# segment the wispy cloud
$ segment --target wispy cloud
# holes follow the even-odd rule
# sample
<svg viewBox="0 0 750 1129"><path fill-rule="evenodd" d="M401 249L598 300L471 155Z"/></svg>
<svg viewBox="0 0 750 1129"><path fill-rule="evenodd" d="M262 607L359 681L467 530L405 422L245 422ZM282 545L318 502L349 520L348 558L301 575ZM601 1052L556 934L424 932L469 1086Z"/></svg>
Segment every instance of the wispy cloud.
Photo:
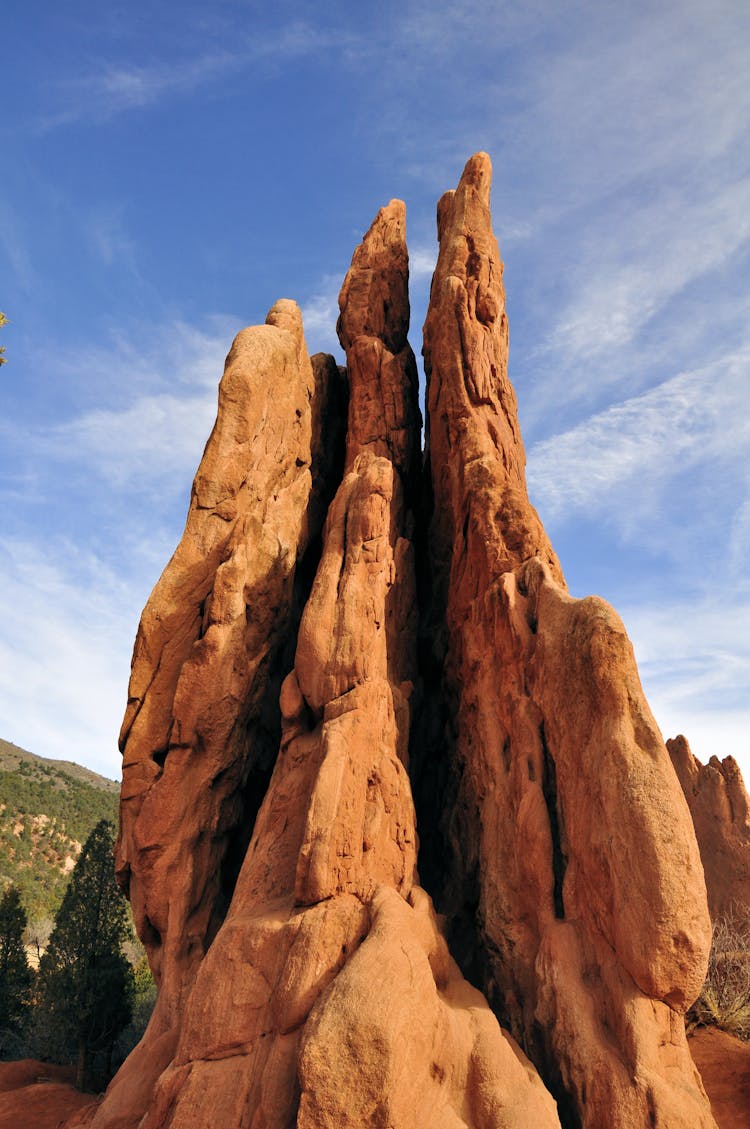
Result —
<svg viewBox="0 0 750 1129"><path fill-rule="evenodd" d="M191 91L242 65L241 57L225 51L215 52L171 63L162 61L152 65L105 63L87 75L68 80L58 89L55 109L44 114L36 124L44 131L80 120L105 121L127 111L144 108L167 96Z"/></svg>
<svg viewBox="0 0 750 1129"><path fill-rule="evenodd" d="M409 260L410 282L414 284L422 285L426 279L431 279L437 260L437 243L433 246L416 245L409 248Z"/></svg>
<svg viewBox="0 0 750 1129"><path fill-rule="evenodd" d="M750 784L750 706L745 688L750 684L750 602L734 600L731 615L727 614L724 590L712 589L690 601L680 600L657 605L648 603L627 605L619 609L634 646L642 680L652 709L665 737L685 733L695 753L705 762L711 755L734 755L741 763L746 782Z"/></svg>
<svg viewBox="0 0 750 1129"><path fill-rule="evenodd" d="M565 359L567 366L579 365L596 354L626 346L642 331L645 325L692 281L720 267L750 239L750 177L746 177L698 200L679 199L672 190L648 204L636 197L621 215L618 230L604 229L600 219L579 255L571 283L572 299L563 310L546 343L546 349Z"/></svg>
<svg viewBox="0 0 750 1129"><path fill-rule="evenodd" d="M7 202L0 200L0 248L12 272L11 276L7 276L3 288L8 287L12 277L15 288L28 291L32 288L35 280L35 273L30 252L22 233L23 225L20 218ZM7 295L3 294L4 300L7 306Z"/></svg>
<svg viewBox="0 0 750 1129"><path fill-rule="evenodd" d="M141 276L137 266L137 251L135 241L126 229L122 206L110 205L98 205L91 209L84 218L84 230L89 243L97 257L107 266L126 264L136 277Z"/></svg>
<svg viewBox="0 0 750 1129"><path fill-rule="evenodd" d="M151 489L158 490L166 476L182 481L191 463L194 470L216 413L216 395L206 394L197 396L159 394L141 398L127 408L119 411L102 409L89 412L46 432L39 440L47 458L90 463L114 486L121 488L136 481L147 481Z"/></svg>
<svg viewBox="0 0 750 1129"><path fill-rule="evenodd" d="M667 477L683 473L700 463L732 463L744 467L750 450L750 421L746 410L750 365L750 346L735 354L726 356L703 368L674 376L658 386L592 416L566 432L552 436L530 448L528 473L530 489L547 516L558 518L580 512L594 515L609 512L624 490L630 496L630 508L644 504L650 491L659 487Z"/></svg>
<svg viewBox="0 0 750 1129"><path fill-rule="evenodd" d="M47 545L44 550L34 544L5 539L0 552L0 577L5 603L0 650L0 729L5 737L41 755L75 759L112 778L119 778L118 730L125 703L128 673L127 662L138 619L132 593L117 575L100 560L63 540Z"/></svg>
<svg viewBox="0 0 750 1129"><path fill-rule="evenodd" d="M236 74L253 66L278 67L335 47L345 53L356 49L357 37L343 30L321 28L299 19L254 35L241 31L227 40L230 45L215 47L176 59L161 58L155 62L120 61L103 63L87 74L68 79L57 91L57 107L41 116L36 126L44 131L80 120L106 121L120 114L148 107L164 99L187 94L209 85L229 80Z"/></svg>
<svg viewBox="0 0 750 1129"><path fill-rule="evenodd" d="M0 495L5 501L27 495L28 505L41 515L43 506L55 504L45 520L53 526L58 496L65 483L65 503L92 521L110 492L105 507L110 516L121 511L123 528L142 507L161 512L176 495L183 497L215 418L217 388L227 350L240 325L226 316L216 316L197 326L178 319L156 326L120 325L105 342L86 348L50 351L39 358L65 387L80 389L78 412L50 421L36 414L25 420L0 421L0 437L7 452L13 452L13 462L0 487Z"/></svg>
<svg viewBox="0 0 750 1129"><path fill-rule="evenodd" d="M336 326L339 313L338 297L345 274L344 268L339 276L326 274L320 280L312 295L301 303L304 333L309 353L322 352L330 353L338 358L339 362L343 364L343 354L336 333Z"/></svg>

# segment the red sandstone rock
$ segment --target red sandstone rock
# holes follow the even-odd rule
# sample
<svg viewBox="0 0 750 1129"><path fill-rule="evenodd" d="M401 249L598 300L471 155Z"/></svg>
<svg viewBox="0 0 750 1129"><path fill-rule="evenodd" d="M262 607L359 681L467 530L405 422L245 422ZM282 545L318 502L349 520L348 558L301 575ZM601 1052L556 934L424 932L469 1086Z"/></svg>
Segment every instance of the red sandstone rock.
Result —
<svg viewBox="0 0 750 1129"><path fill-rule="evenodd" d="M443 993L462 984L428 909L416 912L405 899L424 906L415 887L416 837L406 758L416 635L413 568L400 471L402 417L416 419L413 359L399 338L401 359L393 359L386 339L370 350L361 346L377 316L342 336L359 359L350 369L351 400L347 471L328 514L321 560L300 627L295 667L281 688L282 743L273 778L258 816L228 917L199 970L185 1013L173 1063L161 1077L142 1129L241 1124L246 1109L257 1125L361 1126L388 1110L388 1124L405 1128L444 1122L466 1102L466 1079L472 1071L485 1073L474 1098L480 1126L505 1092L519 1098L505 1123L515 1126L524 1110L541 1126L557 1124L552 1102L531 1070L503 1039L498 1024L476 992L463 1010ZM392 225L393 204L367 234L380 247L390 238L397 245L392 274L380 255L379 267L392 310L406 307L403 225ZM356 274L361 248L343 290L341 325L351 327L345 295L358 292ZM391 425L369 426L385 418L378 402L405 404ZM377 391L367 412L358 381ZM394 1092L393 1082L409 1077L408 1096ZM421 970L420 990L408 990L415 967ZM370 285L370 304L382 304L381 289ZM378 379L362 365L368 355L378 367ZM431 1032L428 1005L443 1026ZM397 390L385 384L385 375L400 378ZM373 964L382 981L373 997ZM412 1042L411 1058L404 1058L404 1040ZM488 1065L488 1045L498 1052Z"/></svg>
<svg viewBox="0 0 750 1129"><path fill-rule="evenodd" d="M690 819L659 733L643 697L630 644L617 616L601 599L574 600L567 594L557 561L525 492L524 462L513 393L507 379L507 334L501 264L489 215L490 161L480 153L468 162L457 191L443 196L438 209L440 248L425 329L425 367L428 375L429 447L435 510L430 536L434 589L432 624L444 616L448 632L444 655L447 752L459 787L447 814L455 869L444 893L446 908L460 915L466 891L477 885L476 944L488 959L487 984L517 1038L537 1062L567 1117L589 1129L629 1128L659 1122L686 1129L714 1124L687 1049L682 1014L698 993L706 969L710 933L702 871Z"/></svg>
<svg viewBox="0 0 750 1129"><path fill-rule="evenodd" d="M733 906L743 904L750 907L750 802L738 764L731 755L720 761L714 755L705 766L692 754L687 739L680 735L666 743L691 813L704 869L710 910L714 919L731 912Z"/></svg>
<svg viewBox="0 0 750 1129"><path fill-rule="evenodd" d="M347 437L347 465L351 466L357 454L366 449L393 462L407 488L416 485L421 461L420 438L421 419L418 406L418 379L414 355L407 341L410 313L408 291L408 256L405 239L405 204L393 199L377 216L354 255L339 298L340 314L337 329L341 343L346 351L350 387L349 422Z"/></svg>
<svg viewBox="0 0 750 1129"><path fill-rule="evenodd" d="M408 774L409 703L416 671L416 603L410 517L404 503L419 464L415 361L407 343L408 304L403 205L395 201L380 213L358 251L342 291L340 329L347 350L351 391L346 472L328 513L322 555L299 630L295 663L280 692L282 747L255 824L228 915L203 960L190 965L180 929L173 940L175 970L187 969L181 996L172 992L174 1021L170 1026L158 1008L146 1037L114 1082L96 1117L95 1126L239 1126L249 1114L253 1125L283 1126L297 1124L359 1124L387 1106L394 1126L455 1123L455 1112L469 1102L467 1126L485 1124L495 1110L497 1124L557 1125L554 1104L524 1057L505 1039L487 1006L451 963L425 896L416 886L416 831ZM235 645L218 666L190 689L206 698L218 684L227 714L244 713L241 651ZM349 1045L329 1038L332 1010L381 1056L372 1058L366 1090L341 1088L342 1070L353 1068ZM384 1024L369 972L372 961L394 965L388 987L393 1023ZM404 1073L403 1040L410 1037L415 1047L407 1066L419 1075L406 1100L391 1093L392 1071ZM209 733L215 757L233 766L232 731L221 713ZM210 495L214 477L222 478L227 453L214 454L210 443L198 478ZM250 553L231 542L221 551L243 582ZM172 727L186 728L178 708L203 721L207 711L174 694ZM293 510L286 504L282 515L300 521L308 502L309 473ZM403 972L419 965L423 989L406 996ZM417 1040L427 1005L440 1023L428 1040ZM261 467L242 483L267 502ZM131 890L138 901L139 854L122 850L133 871ZM190 863L184 832L172 854ZM171 574L181 583L185 568L179 559ZM179 658L190 671L193 645ZM234 638L248 645L237 618ZM162 996L171 983L162 966ZM158 591L150 606L159 609L164 597ZM223 427L233 433L231 412Z"/></svg>
<svg viewBox="0 0 750 1129"><path fill-rule="evenodd" d="M94 1129L363 1129L560 1129L554 1094L565 1125L621 1129L660 1123L675 1129L711 1129L715 1124L686 1046L682 1016L703 981L710 933L702 871L689 814L640 686L630 645L617 615L600 599L573 600L527 492L514 394L507 378L507 334L501 264L489 217L490 164L480 153L439 206L440 254L425 331L431 486L421 497L416 368L410 348L404 205L394 200L379 213L354 256L340 295L339 335L346 352L350 399L344 456L342 375L330 358L308 359L295 304L277 303L267 325L240 333L226 364L216 424L196 479L185 535L146 607L139 632L123 735L124 775L118 866L160 983L159 1003L147 1032L88 1121ZM410 761L419 801L420 866L447 919L438 917L419 882ZM497 1023L501 1014L530 1058ZM423 515L430 510L429 556Z"/></svg>

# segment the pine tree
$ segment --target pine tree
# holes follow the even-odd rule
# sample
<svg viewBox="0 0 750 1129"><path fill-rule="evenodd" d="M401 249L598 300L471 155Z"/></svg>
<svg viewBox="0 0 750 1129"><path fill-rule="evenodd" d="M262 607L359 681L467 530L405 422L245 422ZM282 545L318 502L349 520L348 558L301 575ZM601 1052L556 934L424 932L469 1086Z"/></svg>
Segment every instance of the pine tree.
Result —
<svg viewBox="0 0 750 1129"><path fill-rule="evenodd" d="M126 904L115 883L113 869L114 829L108 821L102 820L94 828L84 845L56 918L49 945L40 962L35 1028L39 1050L60 1061L77 1061L76 1085L83 1090L90 1084L94 1056L104 1055L108 1071L115 1039L131 1018L132 970L121 948L129 932Z"/></svg>
<svg viewBox="0 0 750 1129"><path fill-rule="evenodd" d="M4 1055L11 1049L19 1033L29 1001L33 975L28 963L23 940L23 934L27 921L18 888L10 885L0 901L0 1054Z"/></svg>

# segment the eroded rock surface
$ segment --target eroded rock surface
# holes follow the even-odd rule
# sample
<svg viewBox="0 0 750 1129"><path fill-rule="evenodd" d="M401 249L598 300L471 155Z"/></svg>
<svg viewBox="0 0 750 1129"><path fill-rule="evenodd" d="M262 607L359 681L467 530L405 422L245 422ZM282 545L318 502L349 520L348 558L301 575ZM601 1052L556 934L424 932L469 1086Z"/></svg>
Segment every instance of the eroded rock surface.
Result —
<svg viewBox="0 0 750 1129"><path fill-rule="evenodd" d="M705 874L709 907L713 920L729 914L740 905L750 907L750 802L738 764L731 755L720 760L714 755L705 766L693 754L686 738L680 735L667 741L668 749L692 816Z"/></svg>
<svg viewBox="0 0 750 1129"><path fill-rule="evenodd" d="M501 262L489 215L490 159L479 153L438 207L440 250L425 331L429 460L422 470L416 363L407 339L409 310L404 204L394 200L380 211L354 256L341 292L338 332L347 360L346 377L331 358L308 356L295 303L277 302L265 325L241 332L226 362L217 420L196 478L185 534L146 607L138 634L122 741L124 767L118 866L161 989L151 1025L90 1118L94 1129L331 1129L387 1126L391 1129L628 1129L642 1125L711 1129L715 1124L685 1041L683 1015L702 983L711 938L703 874L689 812L641 689L628 637L615 613L600 599L574 600L527 492L515 397L507 375L507 332Z"/></svg>

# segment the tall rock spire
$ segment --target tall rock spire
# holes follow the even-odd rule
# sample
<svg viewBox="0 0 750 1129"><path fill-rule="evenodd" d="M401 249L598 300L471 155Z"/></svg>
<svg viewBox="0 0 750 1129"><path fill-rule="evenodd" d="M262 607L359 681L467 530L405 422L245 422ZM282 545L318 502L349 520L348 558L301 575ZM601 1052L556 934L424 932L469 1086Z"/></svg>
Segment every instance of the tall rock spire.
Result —
<svg viewBox="0 0 750 1129"><path fill-rule="evenodd" d="M444 678L437 695L443 714L443 747L431 755L449 760L457 791L443 797L442 820L452 847L452 872L438 893L442 908L464 923L464 959L484 971L490 997L553 1089L566 1124L595 1129L627 1129L660 1121L682 1128L714 1125L687 1049L682 1014L698 993L705 971L710 935L703 876L690 819L662 740L643 696L631 647L617 614L601 599L574 600L566 592L557 560L527 496L515 398L507 377L507 333L501 264L489 213L491 166L486 153L470 158L455 193L447 193L438 204L439 255L424 332L429 420L428 456L435 500L429 548L435 594L432 620L443 614L448 632L436 636Z"/></svg>

